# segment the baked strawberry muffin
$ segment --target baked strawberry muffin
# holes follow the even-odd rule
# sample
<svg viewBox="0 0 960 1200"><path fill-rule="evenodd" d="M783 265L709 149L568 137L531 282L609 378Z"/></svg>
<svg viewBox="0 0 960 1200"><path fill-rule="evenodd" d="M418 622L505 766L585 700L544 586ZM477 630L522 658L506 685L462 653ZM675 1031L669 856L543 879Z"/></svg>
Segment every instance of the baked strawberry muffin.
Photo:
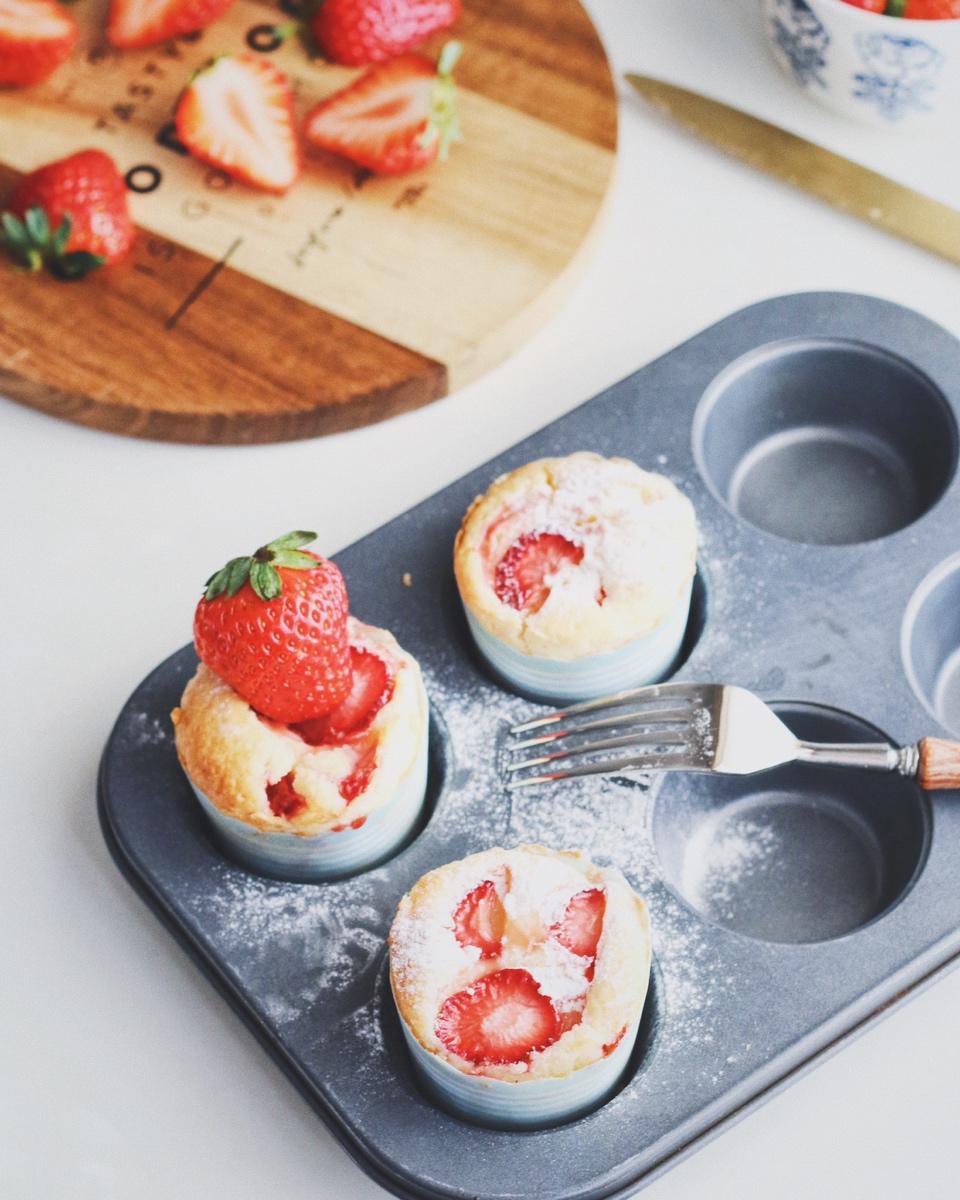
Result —
<svg viewBox="0 0 960 1200"><path fill-rule="evenodd" d="M651 956L650 931L646 908L618 870L599 868L578 852L559 852L528 844L512 850L494 848L438 868L423 876L401 902L389 934L391 986L414 1064L430 1089L453 1111L482 1123L505 1127L540 1127L576 1116L606 1099L624 1074L635 1042L648 986Z"/></svg>
<svg viewBox="0 0 960 1200"><path fill-rule="evenodd" d="M691 589L696 567L697 530L693 507L672 482L625 459L582 452L534 461L498 478L467 512L455 542L454 569L469 626L480 651L499 677L521 692L554 701L580 700L658 681L670 672L679 651L688 620Z"/></svg>
<svg viewBox="0 0 960 1200"><path fill-rule="evenodd" d="M258 870L290 879L321 880L359 871L389 856L411 832L422 809L427 775L428 705L418 664L389 633L347 615L346 591L334 565L309 554L285 567L276 565L278 590L256 586L249 573L233 593L208 589L195 618L195 642L202 661L172 715L178 756L199 801L224 843L240 861Z"/></svg>

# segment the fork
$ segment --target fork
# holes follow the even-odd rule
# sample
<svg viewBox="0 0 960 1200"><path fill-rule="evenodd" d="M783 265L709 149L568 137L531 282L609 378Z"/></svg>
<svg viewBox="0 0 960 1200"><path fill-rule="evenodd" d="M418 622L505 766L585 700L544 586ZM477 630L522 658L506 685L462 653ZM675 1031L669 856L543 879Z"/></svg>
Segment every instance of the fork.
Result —
<svg viewBox="0 0 960 1200"><path fill-rule="evenodd" d="M645 687L578 704L511 727L508 754L541 747L537 754L505 763L509 790L555 781L634 770L672 770L742 775L762 771L792 761L893 772L916 779L925 790L960 788L960 743L927 736L915 745L897 747L888 743L812 743L797 738L763 700L744 688L733 685L672 683ZM614 749L627 752L615 757L592 757Z"/></svg>

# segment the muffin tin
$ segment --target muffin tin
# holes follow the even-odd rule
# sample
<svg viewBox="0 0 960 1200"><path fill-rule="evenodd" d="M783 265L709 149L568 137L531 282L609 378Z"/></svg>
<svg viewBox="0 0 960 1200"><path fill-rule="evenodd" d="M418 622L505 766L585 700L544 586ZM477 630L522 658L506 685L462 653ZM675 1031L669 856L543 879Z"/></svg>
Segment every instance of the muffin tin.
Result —
<svg viewBox="0 0 960 1200"><path fill-rule="evenodd" d="M386 863L351 879L316 885L281 882L245 871L221 851L177 763L168 717L196 663L191 647L179 651L142 682L121 713L102 759L98 799L105 836L120 868L254 1031L359 1164L388 1189L403 1197L589 1200L632 1192L953 964L960 951L960 796L926 796L904 779L793 765L739 780L677 775L591 779L508 795L497 772L506 728L533 707L489 678L473 647L451 575L451 545L465 507L496 475L533 458L582 448L626 455L673 478L696 505L702 537L692 613L678 678L740 683L769 698L802 737L910 742L926 733L960 731L960 484L957 480L960 343L920 315L880 300L841 294L807 294L766 301L730 316L339 554L355 613L392 631L420 660L433 707L427 817L405 848ZM428 868L491 845L526 842L576 848L621 868L650 905L656 963L636 1050L622 1089L604 1106L572 1123L536 1132L503 1132L471 1125L438 1109L419 1088L389 995L384 938L398 899Z"/></svg>

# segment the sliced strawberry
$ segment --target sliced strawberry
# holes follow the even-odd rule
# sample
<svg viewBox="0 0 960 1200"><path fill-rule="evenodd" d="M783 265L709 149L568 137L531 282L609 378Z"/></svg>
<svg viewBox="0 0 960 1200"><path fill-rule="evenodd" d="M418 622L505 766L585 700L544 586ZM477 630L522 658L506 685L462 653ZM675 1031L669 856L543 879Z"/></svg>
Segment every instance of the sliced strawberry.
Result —
<svg viewBox="0 0 960 1200"><path fill-rule="evenodd" d="M196 73L181 96L176 112L177 136L195 157L254 187L279 194L287 191L299 175L301 164L300 150L296 131L291 87L285 74L265 59L246 54L220 57Z"/></svg>
<svg viewBox="0 0 960 1200"><path fill-rule="evenodd" d="M578 565L583 557L583 548L559 533L535 532L524 534L509 547L495 568L494 591L501 602L519 611L538 612L550 594L550 584L546 581L566 564Z"/></svg>
<svg viewBox="0 0 960 1200"><path fill-rule="evenodd" d="M49 0L0 0L0 85L25 86L40 82L69 57L78 39L78 27L72 15L59 4Z"/></svg>
<svg viewBox="0 0 960 1200"><path fill-rule="evenodd" d="M551 928L551 933L571 952L580 956L592 958L596 956L597 948L602 931L606 900L604 890L597 888L592 888L574 895L568 904L561 920Z"/></svg>
<svg viewBox="0 0 960 1200"><path fill-rule="evenodd" d="M441 1006L435 1027L438 1038L449 1051L477 1065L517 1063L527 1060L531 1054L553 1044L560 1035L560 1024L552 1003L540 990L534 977L527 970L510 968L497 971L483 977L465 989L449 997Z"/></svg>
<svg viewBox="0 0 960 1200"><path fill-rule="evenodd" d="M144 47L180 35L203 29L223 14L234 0L111 0L107 29L107 38L112 45L122 48Z"/></svg>
<svg viewBox="0 0 960 1200"><path fill-rule="evenodd" d="M370 651L351 647L352 682L350 692L340 706L324 717L296 724L292 728L310 745L324 745L341 743L365 731L392 695L395 681L393 674L385 661Z"/></svg>
<svg viewBox="0 0 960 1200"><path fill-rule="evenodd" d="M458 138L454 87L450 74L460 50L458 43L447 44L437 65L422 55L408 53L370 69L345 88L316 105L307 116L304 128L306 139L318 148L343 156L380 175L399 175L428 166L438 157L445 159L450 142Z"/></svg>
<svg viewBox="0 0 960 1200"><path fill-rule="evenodd" d="M846 3L876 13L883 13L887 4L887 0L845 0Z"/></svg>
<svg viewBox="0 0 960 1200"><path fill-rule="evenodd" d="M289 772L278 781L267 785L266 792L269 805L274 815L289 819L294 817L306 807L306 799L295 790L293 783L293 773Z"/></svg>
<svg viewBox="0 0 960 1200"><path fill-rule="evenodd" d="M494 880L485 880L465 895L453 912L453 930L460 945L475 947L481 950L481 959L495 958L500 955L506 920L506 913Z"/></svg>

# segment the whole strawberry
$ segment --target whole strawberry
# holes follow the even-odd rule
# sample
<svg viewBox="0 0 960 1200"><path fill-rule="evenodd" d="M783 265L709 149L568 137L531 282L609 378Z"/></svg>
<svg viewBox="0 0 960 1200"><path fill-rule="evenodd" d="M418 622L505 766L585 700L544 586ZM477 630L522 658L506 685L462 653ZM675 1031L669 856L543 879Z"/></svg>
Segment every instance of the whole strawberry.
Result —
<svg viewBox="0 0 960 1200"><path fill-rule="evenodd" d="M451 26L461 15L461 0L323 0L312 21L312 31L318 43L329 58L336 62L348 65L364 65L392 58L418 46L433 34Z"/></svg>
<svg viewBox="0 0 960 1200"><path fill-rule="evenodd" d="M436 62L421 54L406 54L371 67L343 89L322 100L306 115L303 134L316 147L342 156L380 175L398 176L430 165L436 158L445 159L451 142L460 138L456 107L456 91L451 75L461 50L459 42L448 42Z"/></svg>
<svg viewBox="0 0 960 1200"><path fill-rule="evenodd" d="M0 86L25 86L39 83L69 57L79 37L77 22L69 12L53 0L3 0L0 4Z"/></svg>
<svg viewBox="0 0 960 1200"><path fill-rule="evenodd" d="M348 600L344 580L335 564L300 548L317 538L314 532L294 531L272 541L249 556L232 559L209 579L194 618L194 641L199 658L263 716L289 725L330 713L345 700L351 688L351 662L347 631Z"/></svg>
<svg viewBox="0 0 960 1200"><path fill-rule="evenodd" d="M20 264L34 271L44 265L63 279L78 279L100 265L115 263L124 257L135 240L135 229L128 211L126 186L111 158L99 149L81 151L41 167L24 177L15 189L2 216L2 241Z"/></svg>

